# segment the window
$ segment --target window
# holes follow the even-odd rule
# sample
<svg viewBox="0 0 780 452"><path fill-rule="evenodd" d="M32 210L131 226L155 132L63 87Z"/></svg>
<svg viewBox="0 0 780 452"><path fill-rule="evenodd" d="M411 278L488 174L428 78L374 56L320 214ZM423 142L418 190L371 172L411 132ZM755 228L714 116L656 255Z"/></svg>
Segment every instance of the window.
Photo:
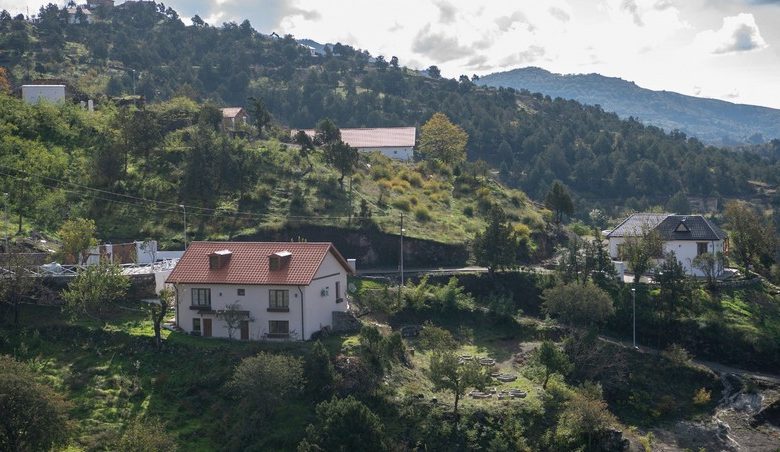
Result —
<svg viewBox="0 0 780 452"><path fill-rule="evenodd" d="M269 332L268 336L273 337L285 337L289 336L289 321L278 321L270 320L269 323Z"/></svg>
<svg viewBox="0 0 780 452"><path fill-rule="evenodd" d="M337 300L341 298L340 281L336 281L335 284L335 292L336 298Z"/></svg>
<svg viewBox="0 0 780 452"><path fill-rule="evenodd" d="M192 322L192 332L195 333L200 334L201 332L201 319L199 318L193 318Z"/></svg>
<svg viewBox="0 0 780 452"><path fill-rule="evenodd" d="M211 293L209 288L192 288L192 305L195 306L210 307Z"/></svg>
<svg viewBox="0 0 780 452"><path fill-rule="evenodd" d="M241 288L237 289L237 296L245 296L245 290L246 289Z"/></svg>
<svg viewBox="0 0 780 452"><path fill-rule="evenodd" d="M708 243L706 242L697 242L697 255L699 255L704 254L708 252Z"/></svg>
<svg viewBox="0 0 780 452"><path fill-rule="evenodd" d="M289 290L280 290L270 289L269 292L269 311L275 311L284 312L289 311Z"/></svg>

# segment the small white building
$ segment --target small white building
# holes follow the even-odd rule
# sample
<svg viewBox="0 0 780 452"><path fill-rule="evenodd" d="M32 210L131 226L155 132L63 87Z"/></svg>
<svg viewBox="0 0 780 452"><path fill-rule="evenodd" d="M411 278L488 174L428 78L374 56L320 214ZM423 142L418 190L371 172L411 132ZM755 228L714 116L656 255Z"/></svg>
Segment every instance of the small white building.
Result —
<svg viewBox="0 0 780 452"><path fill-rule="evenodd" d="M192 242L166 281L174 287L176 295L176 324L186 332L207 337L232 337L247 340L279 339L308 340L315 333L333 325L334 313L347 312L347 276L353 273L352 268L331 243L261 242ZM236 331L232 331L226 316L240 317Z"/></svg>
<svg viewBox="0 0 780 452"><path fill-rule="evenodd" d="M89 24L93 23L92 13L86 4L82 6L72 7L67 8L68 18L68 24L80 24L82 19ZM79 17L79 12L83 14L83 19Z"/></svg>
<svg viewBox="0 0 780 452"><path fill-rule="evenodd" d="M609 252L620 275L627 269L623 259L622 247L628 237L638 237L650 231L656 231L663 241L663 255L673 252L678 261L689 275L696 276L705 276L702 271L693 267L693 261L698 255L706 253L721 254L728 253L728 237L722 230L701 215L677 215L665 213L660 214L650 213L637 213L631 215L606 235L609 242ZM722 265L715 269L717 275L722 274L724 269Z"/></svg>
<svg viewBox="0 0 780 452"><path fill-rule="evenodd" d="M388 128L348 128L340 129L342 141L364 153L378 152L392 159L411 161L413 157L413 153L416 142L416 127L390 127ZM316 132L313 128L302 130L313 139ZM295 136L299 130L291 130L291 137Z"/></svg>
<svg viewBox="0 0 780 452"><path fill-rule="evenodd" d="M22 99L27 103L34 104L43 101L54 103L65 101L65 85L22 85Z"/></svg>

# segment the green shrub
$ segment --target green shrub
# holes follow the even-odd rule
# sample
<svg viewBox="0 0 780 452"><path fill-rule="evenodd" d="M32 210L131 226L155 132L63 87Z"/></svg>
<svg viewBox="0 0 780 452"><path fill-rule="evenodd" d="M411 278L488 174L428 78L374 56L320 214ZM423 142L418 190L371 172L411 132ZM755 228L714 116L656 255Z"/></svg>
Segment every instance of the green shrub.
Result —
<svg viewBox="0 0 780 452"><path fill-rule="evenodd" d="M400 210L406 211L407 212L411 210L411 204L408 198L402 197L396 199L391 202L392 206Z"/></svg>
<svg viewBox="0 0 780 452"><path fill-rule="evenodd" d="M474 210L472 206L465 206L463 210L464 215L465 215L468 217L473 217L474 215Z"/></svg>
<svg viewBox="0 0 780 452"><path fill-rule="evenodd" d="M407 181L411 186L416 187L422 187L423 183L423 178L419 173L415 172L410 172L406 171L401 174L401 178Z"/></svg>
<svg viewBox="0 0 780 452"><path fill-rule="evenodd" d="M418 221L422 222L426 222L430 221L432 217L430 212L427 207L422 206L420 206L415 209L415 217Z"/></svg>

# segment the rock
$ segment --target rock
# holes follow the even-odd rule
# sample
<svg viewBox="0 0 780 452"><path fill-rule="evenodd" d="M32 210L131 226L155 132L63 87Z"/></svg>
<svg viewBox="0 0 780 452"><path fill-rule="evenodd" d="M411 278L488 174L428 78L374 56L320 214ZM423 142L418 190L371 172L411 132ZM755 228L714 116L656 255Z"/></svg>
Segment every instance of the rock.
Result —
<svg viewBox="0 0 780 452"><path fill-rule="evenodd" d="M755 427L763 424L768 423L780 429L780 400L778 400L773 403L769 405L754 416L750 424L751 426Z"/></svg>

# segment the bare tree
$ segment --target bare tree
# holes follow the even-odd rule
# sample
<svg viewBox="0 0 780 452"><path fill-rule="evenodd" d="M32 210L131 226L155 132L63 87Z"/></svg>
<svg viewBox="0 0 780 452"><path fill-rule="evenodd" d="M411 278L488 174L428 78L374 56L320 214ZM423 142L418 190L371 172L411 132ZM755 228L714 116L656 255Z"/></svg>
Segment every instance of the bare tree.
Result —
<svg viewBox="0 0 780 452"><path fill-rule="evenodd" d="M161 334L161 324L173 304L174 296L174 291L169 288L164 288L159 295L159 300L156 300L149 303L149 313L154 326L155 342L157 348L160 349L162 345Z"/></svg>
<svg viewBox="0 0 780 452"><path fill-rule="evenodd" d="M715 278L724 266L724 258L723 253L719 252L715 253L701 253L692 260L692 266L702 272L706 278L708 283L712 287L715 283Z"/></svg>
<svg viewBox="0 0 780 452"><path fill-rule="evenodd" d="M637 284L642 274L653 268L654 263L654 259L662 257L663 247L663 240L658 232L649 228L643 228L640 235L627 237L623 246L622 252L629 268L634 273L634 284Z"/></svg>
<svg viewBox="0 0 780 452"><path fill-rule="evenodd" d="M228 336L232 341L235 331L239 329L242 321L248 320L249 316L247 311L242 311L239 302L234 302L234 303L226 305L226 308L218 313L218 318L222 319L225 323L225 327L228 332Z"/></svg>

